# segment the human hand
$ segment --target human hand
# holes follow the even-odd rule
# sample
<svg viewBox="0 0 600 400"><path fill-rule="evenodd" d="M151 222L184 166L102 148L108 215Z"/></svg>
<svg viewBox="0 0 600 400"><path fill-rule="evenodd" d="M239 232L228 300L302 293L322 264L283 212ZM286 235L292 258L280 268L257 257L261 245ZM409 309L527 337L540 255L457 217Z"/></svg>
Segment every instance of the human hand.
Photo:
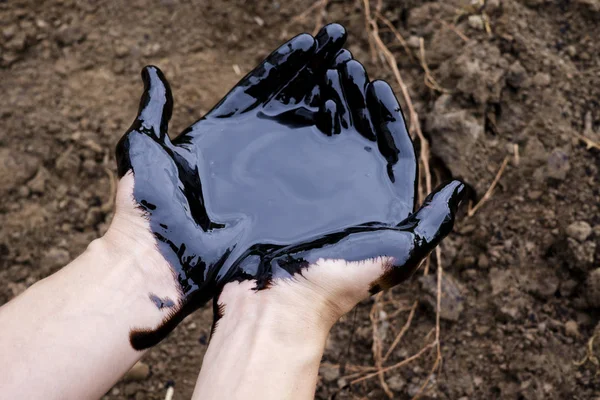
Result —
<svg viewBox="0 0 600 400"><path fill-rule="evenodd" d="M340 25L329 25L315 38L300 34L270 55L265 62L243 79L215 108L171 142L166 129L172 110L172 98L166 79L156 67L147 67L143 73L145 89L137 119L116 148L120 175L119 206L113 224L122 235L135 237L149 246L158 245L154 255L162 269L172 268L179 294L169 303L158 292L152 300L171 311L160 327L132 331L131 344L138 349L152 346L166 336L186 315L221 293L227 282L251 281L253 289L270 289L259 293L293 309L319 307L318 312L328 314L327 320L334 320L367 295L392 286L409 276L429 252L452 229L453 217L464 187L456 180L429 197L421 209L413 214L417 168L415 155L399 106L389 86L381 81L370 82L363 67L342 49L346 34ZM303 293L296 303L291 292Z"/></svg>

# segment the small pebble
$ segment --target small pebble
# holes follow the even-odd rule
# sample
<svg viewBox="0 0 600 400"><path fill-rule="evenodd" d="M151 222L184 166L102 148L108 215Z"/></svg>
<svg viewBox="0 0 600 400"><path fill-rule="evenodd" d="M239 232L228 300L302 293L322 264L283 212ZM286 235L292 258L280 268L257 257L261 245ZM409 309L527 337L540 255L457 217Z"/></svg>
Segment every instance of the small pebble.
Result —
<svg viewBox="0 0 600 400"><path fill-rule="evenodd" d="M327 382L337 381L340 376L340 372L339 367L336 366L322 365L319 370L319 374L323 377L323 379Z"/></svg>
<svg viewBox="0 0 600 400"><path fill-rule="evenodd" d="M386 381L390 389L394 391L399 392L403 390L406 385L406 381L405 380L401 375L397 374L390 377L386 380Z"/></svg>
<svg viewBox="0 0 600 400"><path fill-rule="evenodd" d="M254 20L260 27L263 27L265 23L263 19L257 16L256 17L255 15Z"/></svg>
<svg viewBox="0 0 600 400"><path fill-rule="evenodd" d="M128 47L122 44L120 44L115 47L115 55L120 58L124 57L128 55L130 50L129 49Z"/></svg>
<svg viewBox="0 0 600 400"><path fill-rule="evenodd" d="M540 72L535 75L532 80L535 86L544 87L549 85L551 81L551 78L549 74Z"/></svg>
<svg viewBox="0 0 600 400"><path fill-rule="evenodd" d="M510 67L507 74L507 82L511 87L516 88L522 87L527 78L527 72L520 62L516 60Z"/></svg>
<svg viewBox="0 0 600 400"><path fill-rule="evenodd" d="M567 153L561 149L557 148L549 155L547 162L547 177L561 181L565 179L571 167L569 161L569 157Z"/></svg>
<svg viewBox="0 0 600 400"><path fill-rule="evenodd" d="M580 337L581 335L579 331L578 325L576 321L570 320L566 322L564 326L565 330L565 334L568 336L576 339Z"/></svg>
<svg viewBox="0 0 600 400"><path fill-rule="evenodd" d="M500 13L501 12L502 0L487 0L485 3L485 10L488 14L489 15L495 15Z"/></svg>
<svg viewBox="0 0 600 400"><path fill-rule="evenodd" d="M26 186L20 186L18 190L18 193L20 197L25 198L29 196L30 194L30 189Z"/></svg>
<svg viewBox="0 0 600 400"><path fill-rule="evenodd" d="M567 279L569 280L562 281L559 288L560 295L563 297L568 297L572 295L574 290L577 286L578 282L572 279Z"/></svg>
<svg viewBox="0 0 600 400"><path fill-rule="evenodd" d="M566 228L566 232L568 236L577 240L581 242L585 241L592 233L592 228L587 222L583 221L576 221L571 224Z"/></svg>
<svg viewBox="0 0 600 400"><path fill-rule="evenodd" d="M10 39L14 36L17 31L17 27L15 25L11 25L2 29L2 33L5 38L6 39Z"/></svg>
<svg viewBox="0 0 600 400"><path fill-rule="evenodd" d="M483 30L484 28L484 23L483 18L479 15L472 15L468 17L468 23L471 28L479 30Z"/></svg>
<svg viewBox="0 0 600 400"><path fill-rule="evenodd" d="M416 49L420 48L420 41L419 37L412 35L407 40L407 45L411 48Z"/></svg>
<svg viewBox="0 0 600 400"><path fill-rule="evenodd" d="M46 183L51 177L49 172L44 168L40 167L37 172L35 176L27 183L28 188L35 193L44 193L46 187Z"/></svg>
<svg viewBox="0 0 600 400"><path fill-rule="evenodd" d="M527 197L531 200L537 200L542 196L543 192L538 190L533 190L529 192L528 191Z"/></svg>
<svg viewBox="0 0 600 400"><path fill-rule="evenodd" d="M200 336L199 341L200 344L205 345L207 344L207 339L206 334L205 336L204 334Z"/></svg>
<svg viewBox="0 0 600 400"><path fill-rule="evenodd" d="M71 258L69 252L66 250L61 248L53 247L45 252L42 258L42 264L48 268L52 270L56 269L56 268L65 266L69 262Z"/></svg>

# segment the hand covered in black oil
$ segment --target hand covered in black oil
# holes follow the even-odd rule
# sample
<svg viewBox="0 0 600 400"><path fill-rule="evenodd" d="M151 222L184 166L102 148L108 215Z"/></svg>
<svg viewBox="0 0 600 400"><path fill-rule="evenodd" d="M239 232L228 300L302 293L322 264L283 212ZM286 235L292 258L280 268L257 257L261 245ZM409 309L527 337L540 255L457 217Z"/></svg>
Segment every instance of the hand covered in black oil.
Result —
<svg viewBox="0 0 600 400"><path fill-rule="evenodd" d="M464 190L461 182L454 181L430 194L419 210L414 213L417 176L417 160L399 105L389 85L382 81L370 81L362 65L343 47L347 35L342 26L333 24L323 28L315 38L307 34L299 35L283 45L244 78L205 116L171 141L167 132L173 104L170 88L162 72L154 66L146 67L142 73L145 88L137 118L117 146L119 177L133 175L133 198L147 220L159 253L171 268L180 291L180 298L172 305L172 311L161 326L133 329L130 339L135 349L147 348L159 342L188 314L219 295L227 282L252 281L254 289L268 292L279 279L299 279L321 260L342 260L347 263L380 260L379 272L366 284L372 293L391 287L410 276L422 260L452 228L455 212ZM158 293L153 300L159 306L164 306Z"/></svg>

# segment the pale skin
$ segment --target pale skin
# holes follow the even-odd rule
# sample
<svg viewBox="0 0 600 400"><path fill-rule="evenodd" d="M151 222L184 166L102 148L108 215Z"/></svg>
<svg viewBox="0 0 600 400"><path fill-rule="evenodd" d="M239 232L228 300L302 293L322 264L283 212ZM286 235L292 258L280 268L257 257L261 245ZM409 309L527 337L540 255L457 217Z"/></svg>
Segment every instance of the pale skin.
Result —
<svg viewBox="0 0 600 400"><path fill-rule="evenodd" d="M38 282L14 299L0 308L0 352L5 367L0 375L0 392L5 398L50 399L95 399L106 393L146 352L133 350L129 342L130 328L159 326L165 315L165 310L159 310L147 295L153 293L176 300L179 294L170 268L158 251L146 221L135 206L132 194L134 182L132 174L126 174L119 183L115 216L107 233L90 244L85 252L60 271ZM385 258L350 263L343 260L320 260L294 279L276 280L270 289L256 292L252 281L227 284L219 299L225 310L207 350L192 399L309 399L314 396L319 365L328 333L334 323L369 294L370 284L384 273Z"/></svg>

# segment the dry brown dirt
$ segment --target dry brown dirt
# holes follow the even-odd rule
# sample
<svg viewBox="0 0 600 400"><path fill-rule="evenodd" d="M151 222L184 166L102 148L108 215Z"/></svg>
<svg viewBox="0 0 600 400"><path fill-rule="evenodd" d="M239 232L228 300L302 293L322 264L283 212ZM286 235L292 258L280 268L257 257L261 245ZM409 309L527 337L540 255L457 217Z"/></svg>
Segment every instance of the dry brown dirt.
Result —
<svg viewBox="0 0 600 400"><path fill-rule="evenodd" d="M464 215L442 247L445 291L441 330L443 365L426 387L424 398L457 399L592 399L600 396L596 348L585 364L574 364L586 357L589 340L600 333L597 326L600 301L600 150L579 139L579 134L600 143L600 0L487 0L485 4L456 1L383 1L381 10L405 38L411 53L418 56L421 37L431 73L444 92L425 86L423 69L381 24L381 37L396 57L432 149L432 166L439 179L452 175L464 179L481 198L507 155L509 162L490 200L471 217ZM146 63L159 65L170 80L176 98L171 132L178 132L204 114L239 78L272 50L287 37L315 28L320 9L297 21L292 19L313 5L313 1L129 1L113 2L56 0L36 1L0 2L0 305L82 253L89 241L103 234L112 216L111 179L115 172L114 147L133 119L141 91L140 70ZM105 399L164 399L166 384L175 383L175 399L189 399L206 347L212 315L209 307L190 316L165 342L151 350L143 361L150 369L137 380L119 383L105 395ZM387 398L377 378L346 387L355 366L373 366L372 298L335 325L327 346L316 398ZM382 310L375 314L385 351L404 324L413 301L419 302L411 327L385 365L391 365L417 352L430 339L436 316L430 305L436 277L419 277L382 296ZM380 58L371 59L364 22L363 1L329 1L322 13L322 22L341 22L349 31L348 49L365 64L372 78L386 79L397 89L393 76ZM417 394L428 375L436 353L432 351L416 361L384 375L396 399L407 399Z"/></svg>

